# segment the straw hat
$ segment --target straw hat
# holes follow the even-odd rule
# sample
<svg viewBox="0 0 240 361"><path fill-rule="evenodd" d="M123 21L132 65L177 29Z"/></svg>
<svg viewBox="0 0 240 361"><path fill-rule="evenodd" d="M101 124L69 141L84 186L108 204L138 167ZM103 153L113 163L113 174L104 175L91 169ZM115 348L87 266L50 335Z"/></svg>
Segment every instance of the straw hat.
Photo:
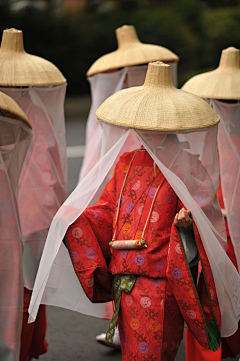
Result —
<svg viewBox="0 0 240 361"><path fill-rule="evenodd" d="M175 88L172 83L170 70L170 66L161 62L149 63L144 86L130 88L122 90L116 93L103 102L96 112L97 117L101 120L108 123L130 128L174 132L178 131L182 132L207 128L213 126L219 122L220 118L206 102L197 96Z"/></svg>
<svg viewBox="0 0 240 361"><path fill-rule="evenodd" d="M197 95L203 98L220 99L229 99L236 100L240 99L240 51L234 47L230 47L224 50L223 50L218 68L212 71L208 72L195 76L186 82L182 89L189 92Z"/></svg>
<svg viewBox="0 0 240 361"><path fill-rule="evenodd" d="M25 52L23 42L23 36L22 31L14 29L8 29L3 32L2 41L0 51L0 86L40 86L59 85L67 82L66 80L58 69L50 62L36 56L31 55Z"/></svg>
<svg viewBox="0 0 240 361"><path fill-rule="evenodd" d="M32 128L32 127L27 117L23 111L13 99L7 95L1 92L0 93L0 116L2 116L8 118L20 120L24 122L31 130Z"/></svg>
<svg viewBox="0 0 240 361"><path fill-rule="evenodd" d="M116 29L116 34L118 45L118 49L115 51L105 55L96 60L87 72L87 76L91 76L97 73L104 72L108 70L121 68L128 66L132 66L149 63L150 62L159 60L168 62L179 61L179 57L171 51L166 48L157 45L145 44L141 43L138 37L134 26L130 25L130 26L125 25Z"/></svg>

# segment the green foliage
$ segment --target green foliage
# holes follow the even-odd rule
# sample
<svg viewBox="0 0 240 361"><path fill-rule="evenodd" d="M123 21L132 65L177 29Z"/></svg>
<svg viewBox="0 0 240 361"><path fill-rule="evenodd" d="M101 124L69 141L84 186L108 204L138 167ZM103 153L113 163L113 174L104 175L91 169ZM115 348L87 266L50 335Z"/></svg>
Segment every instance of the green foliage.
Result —
<svg viewBox="0 0 240 361"><path fill-rule="evenodd" d="M229 46L240 48L240 34L239 30L240 16L240 6L216 8L210 8L201 0L172 0L168 1L158 0L130 0L119 1L107 0L93 12L88 9L74 13L67 13L57 17L49 13L42 14L30 11L17 14L11 14L7 11L0 11L0 17L1 31L6 28L15 27L24 31L25 50L32 54L38 55L53 62L63 73L68 80L68 92L72 94L88 92L89 88L85 73L93 62L101 56L116 49L117 45L114 29L125 24L134 24L142 42L162 45L170 49L180 57L179 68L179 87L191 76L216 67L219 61L221 50ZM103 7L106 2L110 7ZM213 1L215 7L216 1Z"/></svg>

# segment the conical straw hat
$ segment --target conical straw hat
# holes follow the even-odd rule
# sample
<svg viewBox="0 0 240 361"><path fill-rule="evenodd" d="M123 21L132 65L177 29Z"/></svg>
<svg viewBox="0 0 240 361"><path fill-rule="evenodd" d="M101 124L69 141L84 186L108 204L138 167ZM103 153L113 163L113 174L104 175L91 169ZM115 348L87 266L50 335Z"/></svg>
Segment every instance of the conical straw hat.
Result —
<svg viewBox="0 0 240 361"><path fill-rule="evenodd" d="M161 62L149 63L144 86L130 88L122 90L116 93L103 102L96 112L98 119L111 124L130 128L174 132L178 131L180 132L196 130L207 128L213 126L219 122L220 118L206 102L197 96L175 88L172 83L170 66Z"/></svg>
<svg viewBox="0 0 240 361"><path fill-rule="evenodd" d="M13 99L5 94L1 92L0 93L0 116L3 116L7 118L15 119L23 121L31 130L32 128L32 127L27 117L23 111Z"/></svg>
<svg viewBox="0 0 240 361"><path fill-rule="evenodd" d="M25 52L23 42L23 36L22 31L14 29L8 29L3 32L2 41L0 51L0 86L40 86L59 85L67 82L66 80L58 69L50 62L39 57L31 55Z"/></svg>
<svg viewBox="0 0 240 361"><path fill-rule="evenodd" d="M166 48L157 45L145 44L141 43L138 37L134 26L130 25L130 26L125 25L121 27L116 29L116 34L118 45L118 49L115 51L105 55L96 60L87 72L87 76L91 76L97 73L103 72L108 70L122 68L122 67L131 66L149 63L150 62L159 60L168 62L179 61L179 57L171 51Z"/></svg>
<svg viewBox="0 0 240 361"><path fill-rule="evenodd" d="M208 72L195 76L186 82L182 88L184 90L197 95L203 98L220 99L230 99L234 100L240 99L240 51L234 47L230 47L222 51L220 62L218 68L212 71Z"/></svg>

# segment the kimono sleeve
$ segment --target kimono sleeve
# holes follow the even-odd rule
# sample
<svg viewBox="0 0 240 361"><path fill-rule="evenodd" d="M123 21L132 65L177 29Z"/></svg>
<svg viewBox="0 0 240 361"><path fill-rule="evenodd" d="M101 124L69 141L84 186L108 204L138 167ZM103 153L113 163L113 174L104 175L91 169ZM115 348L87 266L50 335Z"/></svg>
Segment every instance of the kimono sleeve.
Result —
<svg viewBox="0 0 240 361"><path fill-rule="evenodd" d="M111 255L109 243L112 239L113 227L113 220L117 202L116 185L118 166L117 164L112 178L106 187L99 200L98 204L87 208L67 230L65 240L76 274L88 298L93 302L106 302L112 300L112 277L108 270L108 266L111 259Z"/></svg>

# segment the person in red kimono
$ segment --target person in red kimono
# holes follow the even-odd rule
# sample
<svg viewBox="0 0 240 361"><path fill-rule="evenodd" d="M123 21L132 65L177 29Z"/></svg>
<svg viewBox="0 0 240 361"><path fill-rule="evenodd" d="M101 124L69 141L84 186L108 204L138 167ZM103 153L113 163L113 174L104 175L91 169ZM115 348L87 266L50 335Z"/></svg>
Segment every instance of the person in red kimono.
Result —
<svg viewBox="0 0 240 361"><path fill-rule="evenodd" d="M123 90L114 94L103 103L97 111L103 130L101 160L82 181L56 214L50 228L35 283L29 309L30 321L34 321L40 302L55 304L100 317L102 313L92 306L113 300L116 308L105 338L112 343L116 324L118 323L122 349L123 360L174 360L182 338L184 321L200 344L204 347L216 351L220 343L220 328L223 336L233 333L238 321L236 315L240 315L239 302L240 277L224 251L223 244L226 239L224 222L216 194L218 189L219 173L216 144L219 117L208 104L198 97L174 88L172 83L169 65L158 62L149 64L144 85ZM124 153L124 145L132 134L138 138L142 146ZM202 153L190 139L196 133L198 142L202 147ZM200 277L196 280L197 268L200 261L202 269ZM180 133L184 133L185 140L181 140ZM62 244L63 238L68 250ZM77 280L82 284L77 287Z"/></svg>
<svg viewBox="0 0 240 361"><path fill-rule="evenodd" d="M227 241L226 252L239 273L239 249L240 245L239 240L239 219L240 213L238 197L240 185L239 182L239 166L240 132L239 128L240 110L239 104L240 94L240 88L238 84L240 80L240 50L231 47L222 51L222 53L219 67L214 71L194 77L184 86L184 90L190 91L199 96L204 97L214 110L220 115L221 121L219 126L218 139L219 164L220 168L220 179L218 193L218 198L225 220L227 235ZM188 330L186 333L186 359L190 361L193 359L197 361L212 360L220 361L223 358L234 357L240 353L240 330L239 326L237 332L233 335L227 338L222 338L221 346L215 354L209 350L205 350L197 343ZM221 87L217 86L221 81Z"/></svg>

